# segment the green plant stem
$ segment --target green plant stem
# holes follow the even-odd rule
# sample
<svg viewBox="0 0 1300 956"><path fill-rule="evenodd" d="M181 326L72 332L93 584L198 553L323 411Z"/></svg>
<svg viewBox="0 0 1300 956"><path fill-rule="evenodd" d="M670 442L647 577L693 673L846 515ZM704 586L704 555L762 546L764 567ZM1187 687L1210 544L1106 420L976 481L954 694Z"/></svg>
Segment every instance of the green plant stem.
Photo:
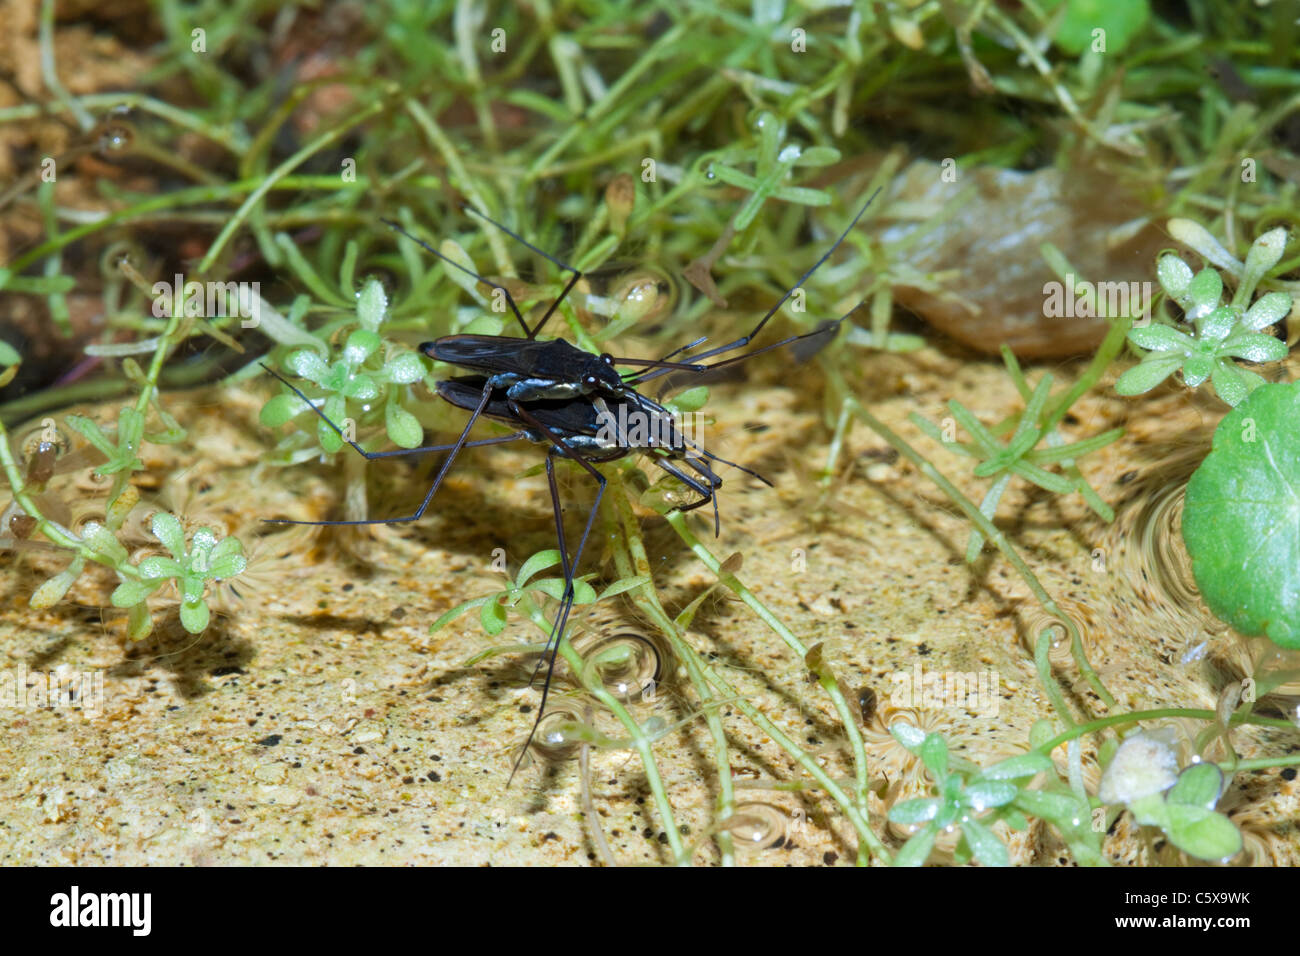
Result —
<svg viewBox="0 0 1300 956"><path fill-rule="evenodd" d="M1050 660L1051 638L1051 628L1046 628L1040 633L1035 646L1035 663L1040 683L1056 711L1067 727L1073 727L1077 725L1065 700L1058 682L1053 674Z"/></svg>
<svg viewBox="0 0 1300 956"><path fill-rule="evenodd" d="M1088 661L1083 646L1082 638L1074 621L1064 613L1043 587L1027 564L1014 549L1004 534L954 485L916 450L851 396L837 370L831 369L827 372L844 396L842 407L861 420L916 466L921 473L942 490L990 542L994 544L1020 575L1044 609L1063 624L1071 638L1074 659L1084 677L1107 706L1113 708L1117 704Z"/></svg>
<svg viewBox="0 0 1300 956"><path fill-rule="evenodd" d="M681 635L675 623L662 607L652 581L650 564L635 516L630 510L622 471L613 476L606 500L613 502L619 521L607 516L606 526L610 539L623 545L613 549L618 578L645 576L647 583L636 588L630 594L631 599L660 629L686 667L692 683L704 706L706 723L713 741L713 753L719 788L717 820L724 821L734 814L735 798L729 751L721 716L716 707L710 705L715 698L698 656ZM723 866L734 866L734 841L729 830L721 830L715 836Z"/></svg>
<svg viewBox="0 0 1300 956"><path fill-rule="evenodd" d="M387 107L383 101L376 101L364 108L344 122L317 137L302 147L264 177L260 183L234 213L213 242L197 268L198 274L206 274L231 238L265 195L273 188L274 184L313 155L341 138L350 130L383 111Z"/></svg>
<svg viewBox="0 0 1300 956"><path fill-rule="evenodd" d="M79 107L85 110L111 109L115 107L124 107L150 113L179 127L202 136L210 142L237 156L248 147L248 136L237 127L227 126L219 127L209 124L193 112L139 93L125 92L106 92L74 97L58 104L23 104L0 109L0 124L37 118L44 113L72 112L77 115Z"/></svg>
<svg viewBox="0 0 1300 956"><path fill-rule="evenodd" d="M47 240L17 258L6 270L16 275L34 262L63 248L77 240L120 223L141 219L161 211L217 202L229 201L267 186L267 180L260 177L217 186L196 186L152 197L61 233L57 238ZM360 176L356 182L344 182L337 176L310 175L298 177L288 177L270 184L269 189L328 189L336 191L364 190L371 187L370 181ZM435 187L442 181L434 178L428 182Z"/></svg>
<svg viewBox="0 0 1300 956"><path fill-rule="evenodd" d="M623 705L594 679L585 688L595 699L612 712L628 732L631 740L640 757L649 787L664 826L669 846L678 865L685 865L689 863L666 791L654 757L652 741ZM583 659L571 645L566 636L560 643L559 652L581 681L585 669Z"/></svg>
<svg viewBox="0 0 1300 956"><path fill-rule="evenodd" d="M404 104L407 111L445 161L456 184L480 211L488 212L491 208L478 186L478 182L469 175L455 146L430 114L417 101L409 100ZM513 276L515 271L500 230L489 228L484 234L502 275Z"/></svg>
<svg viewBox="0 0 1300 956"><path fill-rule="evenodd" d="M72 113L83 132L90 130L94 125L95 121L84 106L71 97L59 78L54 58L54 36L55 4L54 0L42 0L38 28L41 73L44 84L58 102L68 111Z"/></svg>
<svg viewBox="0 0 1300 956"><path fill-rule="evenodd" d="M1109 727L1126 725L1148 720L1175 718L1190 718L1213 722L1218 721L1219 717L1213 710L1186 708L1162 708L1153 710L1123 713L1075 725L1063 733L1040 745L1036 749L1046 754L1062 744ZM1279 729L1294 730L1295 724L1284 719L1263 717L1255 715L1239 715L1234 713L1229 719L1228 725L1245 724ZM1277 766L1276 760L1266 766ZM1239 766L1245 766L1244 760Z"/></svg>
<svg viewBox="0 0 1300 956"><path fill-rule="evenodd" d="M695 536L686 525L686 517L680 512L672 512L664 517L702 563L763 620L798 656L802 665L808 652L802 642L733 574L722 569L721 563ZM843 726L854 761L856 785L854 815L863 822L858 831L864 840L859 849L860 857L867 847L879 857L885 849L866 823L868 811L867 795L869 787L868 767L862 737L848 705L836 681L818 679L830 698ZM803 755L807 762L799 761L807 770L809 765L819 768L807 755ZM824 785L835 786L823 772L819 778ZM844 793L836 786L831 795ZM782 745L793 756L794 752Z"/></svg>
<svg viewBox="0 0 1300 956"><path fill-rule="evenodd" d="M127 563L119 564L110 558L90 548L61 526L45 517L39 507L25 488L25 482L10 446L9 435L2 422L0 422L0 467L9 483L15 500L27 515L35 520L37 530L55 545L71 551L81 558L112 568L123 576L139 580L141 576L137 568Z"/></svg>

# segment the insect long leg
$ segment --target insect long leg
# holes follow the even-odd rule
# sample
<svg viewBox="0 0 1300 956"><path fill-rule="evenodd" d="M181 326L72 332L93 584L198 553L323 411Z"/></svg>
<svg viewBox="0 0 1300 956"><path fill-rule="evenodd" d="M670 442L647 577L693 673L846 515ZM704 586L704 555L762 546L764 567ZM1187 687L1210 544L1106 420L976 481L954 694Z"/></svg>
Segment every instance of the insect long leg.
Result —
<svg viewBox="0 0 1300 956"><path fill-rule="evenodd" d="M576 573L606 486L606 479L593 465L565 444L563 439L552 438L552 448L548 451L546 466L565 586L562 599L543 659L534 671L533 680L544 661L546 669L538 711L529 735L514 762L507 785L512 781L535 735L543 717L558 651L574 601ZM597 491L581 537L572 559L568 556L567 540L564 528L562 503L554 473L554 458L562 455L578 463L597 480ZM519 418L533 426L541 434L550 435L549 431L520 405L511 402L512 409Z"/></svg>
<svg viewBox="0 0 1300 956"><path fill-rule="evenodd" d="M721 483L721 479L713 473L700 461L698 465L688 457L685 460L692 465L692 468L709 480L709 485L705 485L695 480L684 471L669 463L669 459L656 456L651 459L659 467L701 495L700 500L676 507L682 513L694 510L712 501L715 518L715 536L720 535L720 518L715 490Z"/></svg>
<svg viewBox="0 0 1300 956"><path fill-rule="evenodd" d="M456 262L413 234L394 221L381 217L381 221L395 231L414 242L446 264L503 294L508 306L528 338L533 336L516 303L507 288L486 278Z"/></svg>
<svg viewBox="0 0 1300 956"><path fill-rule="evenodd" d="M526 436L523 432L501 438L468 442L467 436L489 401L492 391L491 384L485 384L479 404L474 410L456 443L450 446L430 446L425 449L403 450L406 454L429 450L449 450L450 452L444 460L431 487L419 507L412 515L383 519L338 520L332 521L304 521L288 519L263 519L269 523L329 526L355 526L408 523L419 520L423 515L461 449L469 445L498 444ZM349 443L368 458L377 453L367 453L354 443ZM318 415L328 422L328 418L317 410ZM378 457L387 457L387 453L379 453ZM331 421L332 427L340 431Z"/></svg>
<svg viewBox="0 0 1300 956"><path fill-rule="evenodd" d="M347 438L342 429L328 418L305 393L282 375L264 363L259 363L266 371L288 387L323 421L345 442L364 457L371 460L418 455L452 450L456 445L419 446L414 448L377 452L367 451L356 442ZM509 435L465 442L463 447L476 447L506 443L527 437L523 430Z"/></svg>
<svg viewBox="0 0 1300 956"><path fill-rule="evenodd" d="M561 261L530 243L521 236L468 204L462 204L462 209L486 221L556 266L573 274L559 295L531 331L525 329L528 339L534 339L542 328L583 275L579 270Z"/></svg>
<svg viewBox="0 0 1300 956"><path fill-rule="evenodd" d="M880 192L881 187L877 187L846 228L826 251L782 296L749 333L733 341L691 357L692 361L697 363L705 359L744 347L758 335L766 324L797 289L820 268L844 241ZM661 367L636 378L637 383L648 381L674 370L669 367ZM793 337L768 348L775 348L795 340L821 334L826 334L827 330L823 329L815 332ZM717 363L712 366L697 366L696 372L725 363ZM735 361L758 353L757 351L728 361ZM648 364L648 360L644 363L640 362L628 364Z"/></svg>
<svg viewBox="0 0 1300 956"><path fill-rule="evenodd" d="M564 263L528 242L516 233L467 204L461 208L483 219L555 265L574 274L535 326L530 329L515 301L506 287L476 273L451 259L411 233L394 221L382 218L381 221L400 234L413 241L445 263L502 293L511 311L528 339L533 340L582 276L582 272Z"/></svg>

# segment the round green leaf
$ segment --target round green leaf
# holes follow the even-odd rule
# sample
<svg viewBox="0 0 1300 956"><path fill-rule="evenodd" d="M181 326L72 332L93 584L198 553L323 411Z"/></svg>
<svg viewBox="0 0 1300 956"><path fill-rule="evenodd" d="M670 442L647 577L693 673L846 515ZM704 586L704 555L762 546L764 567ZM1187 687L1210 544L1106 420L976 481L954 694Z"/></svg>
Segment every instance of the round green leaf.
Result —
<svg viewBox="0 0 1300 956"><path fill-rule="evenodd" d="M1157 265L1157 276L1161 285L1168 294L1176 297L1184 294L1193 277L1193 273L1190 267L1178 256L1170 254L1161 257Z"/></svg>
<svg viewBox="0 0 1300 956"><path fill-rule="evenodd" d="M1191 478L1187 488L1182 527L1184 540L1193 563L1193 574L1209 608L1244 635L1265 635L1284 648L1300 649L1300 438L1294 426L1300 419L1300 383L1261 385L1222 420L1215 432L1212 451Z"/></svg>
<svg viewBox="0 0 1300 956"><path fill-rule="evenodd" d="M378 334L367 329L360 329L351 333L346 341L342 356L342 360L349 365L356 366L361 364L382 345L382 340Z"/></svg>
<svg viewBox="0 0 1300 956"><path fill-rule="evenodd" d="M385 363L383 369L383 376L390 382L394 384L411 384L420 380L425 375L425 367L420 357L417 353L407 350L394 353Z"/></svg>
<svg viewBox="0 0 1300 956"><path fill-rule="evenodd" d="M323 360L316 352L309 349L304 349L293 352L284 363L286 369L295 375L319 383L329 375L329 368Z"/></svg>
<svg viewBox="0 0 1300 956"><path fill-rule="evenodd" d="M387 433L390 439L401 448L413 448L418 446L423 437L423 429L416 417L395 403L391 403L386 406L385 412Z"/></svg>
<svg viewBox="0 0 1300 956"><path fill-rule="evenodd" d="M272 397L263 407L259 416L260 423L267 427L277 427L286 423L298 414L307 409L307 404L295 395L291 394L282 394Z"/></svg>
<svg viewBox="0 0 1300 956"><path fill-rule="evenodd" d="M201 599L193 603L182 603L180 609L180 619L183 626L189 633L198 634L205 630L210 620L210 611L206 604Z"/></svg>
<svg viewBox="0 0 1300 956"><path fill-rule="evenodd" d="M1163 828L1171 842L1181 850L1196 858L1214 861L1224 861L1238 853L1242 848L1242 836L1235 826L1226 816L1199 806L1188 804L1168 803L1166 809L1166 821Z"/></svg>

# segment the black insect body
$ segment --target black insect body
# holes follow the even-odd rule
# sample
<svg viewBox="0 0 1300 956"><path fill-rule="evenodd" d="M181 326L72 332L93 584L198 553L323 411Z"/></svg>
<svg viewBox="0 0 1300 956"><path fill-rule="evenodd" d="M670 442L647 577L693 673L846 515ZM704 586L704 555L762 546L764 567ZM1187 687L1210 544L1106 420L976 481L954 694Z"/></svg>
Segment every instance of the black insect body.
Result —
<svg viewBox="0 0 1300 956"><path fill-rule="evenodd" d="M536 325L530 328L506 287L477 275L409 234L394 222L383 221L446 263L500 292L524 332L524 337L452 334L420 345L422 354L473 373L439 381L436 390L445 401L472 412L456 443L382 452L369 452L350 439L305 394L268 367L360 454L371 460L449 451L421 504L412 515L389 518L343 521L301 522L276 519L278 523L360 525L414 522L422 517L461 449L526 439L548 445L546 467L565 588L543 659L546 671L534 726L511 771L512 780L543 716L556 656L575 597L574 581L607 481L595 466L636 452L647 454L655 464L701 496L677 509L687 511L713 503L716 532L720 529L716 493L723 480L710 468L709 461L732 465L766 482L761 476L705 451L680 428L671 410L638 391L637 386L671 372L700 373L737 363L795 341L833 335L839 323L711 364L702 361L746 346L787 300L835 251L874 200L877 189L834 243L745 336L678 362L668 360L702 343L701 338L659 360L623 358L585 352L562 340L536 341L536 336L583 275L474 210L467 208L573 276ZM596 483L596 493L576 548L570 557L553 461L565 457L586 471ZM467 439L475 422L483 416L517 428L510 435L471 441ZM646 369L624 377L618 373L618 364Z"/></svg>

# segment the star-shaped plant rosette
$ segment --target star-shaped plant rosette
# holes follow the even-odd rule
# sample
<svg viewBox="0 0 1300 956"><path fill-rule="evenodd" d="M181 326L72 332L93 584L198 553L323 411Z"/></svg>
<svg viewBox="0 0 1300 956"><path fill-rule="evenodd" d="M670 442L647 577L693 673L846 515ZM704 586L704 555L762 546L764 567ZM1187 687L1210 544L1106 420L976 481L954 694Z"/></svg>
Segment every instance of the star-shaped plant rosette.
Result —
<svg viewBox="0 0 1300 956"><path fill-rule="evenodd" d="M1279 322L1291 312L1292 298L1284 292L1268 292L1246 307L1261 278L1280 261L1288 237L1284 228L1270 230L1253 243L1243 266L1221 247L1204 229L1183 219L1170 222L1170 232L1240 279L1230 304L1220 305L1224 286L1220 273L1208 267L1194 273L1177 255L1167 254L1158 261L1157 275L1162 288L1185 311L1184 320L1192 326L1191 334L1171 324L1153 324L1129 330L1128 341L1147 351L1140 363L1120 376L1114 387L1119 394L1129 396L1148 392L1179 370L1184 384L1194 389L1209 379L1217 395L1233 408L1265 381L1259 374L1239 366L1235 358L1258 363L1282 360L1289 352L1286 343L1259 330Z"/></svg>
<svg viewBox="0 0 1300 956"><path fill-rule="evenodd" d="M148 614L143 601L169 581L174 581L181 598L180 619L186 630L197 635L209 624L210 612L204 598L208 583L224 580L240 574L247 566L241 542L232 536L220 540L210 528L202 527L194 530L187 549L185 532L179 520L169 513L159 512L152 518L151 531L171 554L146 557L138 565L139 579L125 579L113 593L110 600L115 607L132 608L131 637L137 638L148 632Z"/></svg>
<svg viewBox="0 0 1300 956"><path fill-rule="evenodd" d="M1068 409L1070 402L1059 399L1047 408L1053 379L1046 373L1032 392L1014 356L1004 346L1003 357L1010 376L1026 402L1024 411L990 428L986 426L963 404L954 399L947 404L953 418L973 439L970 443L958 442L933 423L914 413L909 418L927 435L961 454L980 460L973 471L976 476L994 478L980 505L980 511L992 521L1001 498L1013 477L1019 477L1050 492L1062 494L1078 491L1092 510L1108 523L1115 514L1084 478L1076 463L1078 459L1115 441L1123 434L1118 428L1067 445L1055 427ZM982 549L984 537L977 529L971 531L966 554L967 563L974 563ZM1047 471L1044 465L1059 464L1064 474ZM999 439L1009 431L1011 435L1005 444Z"/></svg>

